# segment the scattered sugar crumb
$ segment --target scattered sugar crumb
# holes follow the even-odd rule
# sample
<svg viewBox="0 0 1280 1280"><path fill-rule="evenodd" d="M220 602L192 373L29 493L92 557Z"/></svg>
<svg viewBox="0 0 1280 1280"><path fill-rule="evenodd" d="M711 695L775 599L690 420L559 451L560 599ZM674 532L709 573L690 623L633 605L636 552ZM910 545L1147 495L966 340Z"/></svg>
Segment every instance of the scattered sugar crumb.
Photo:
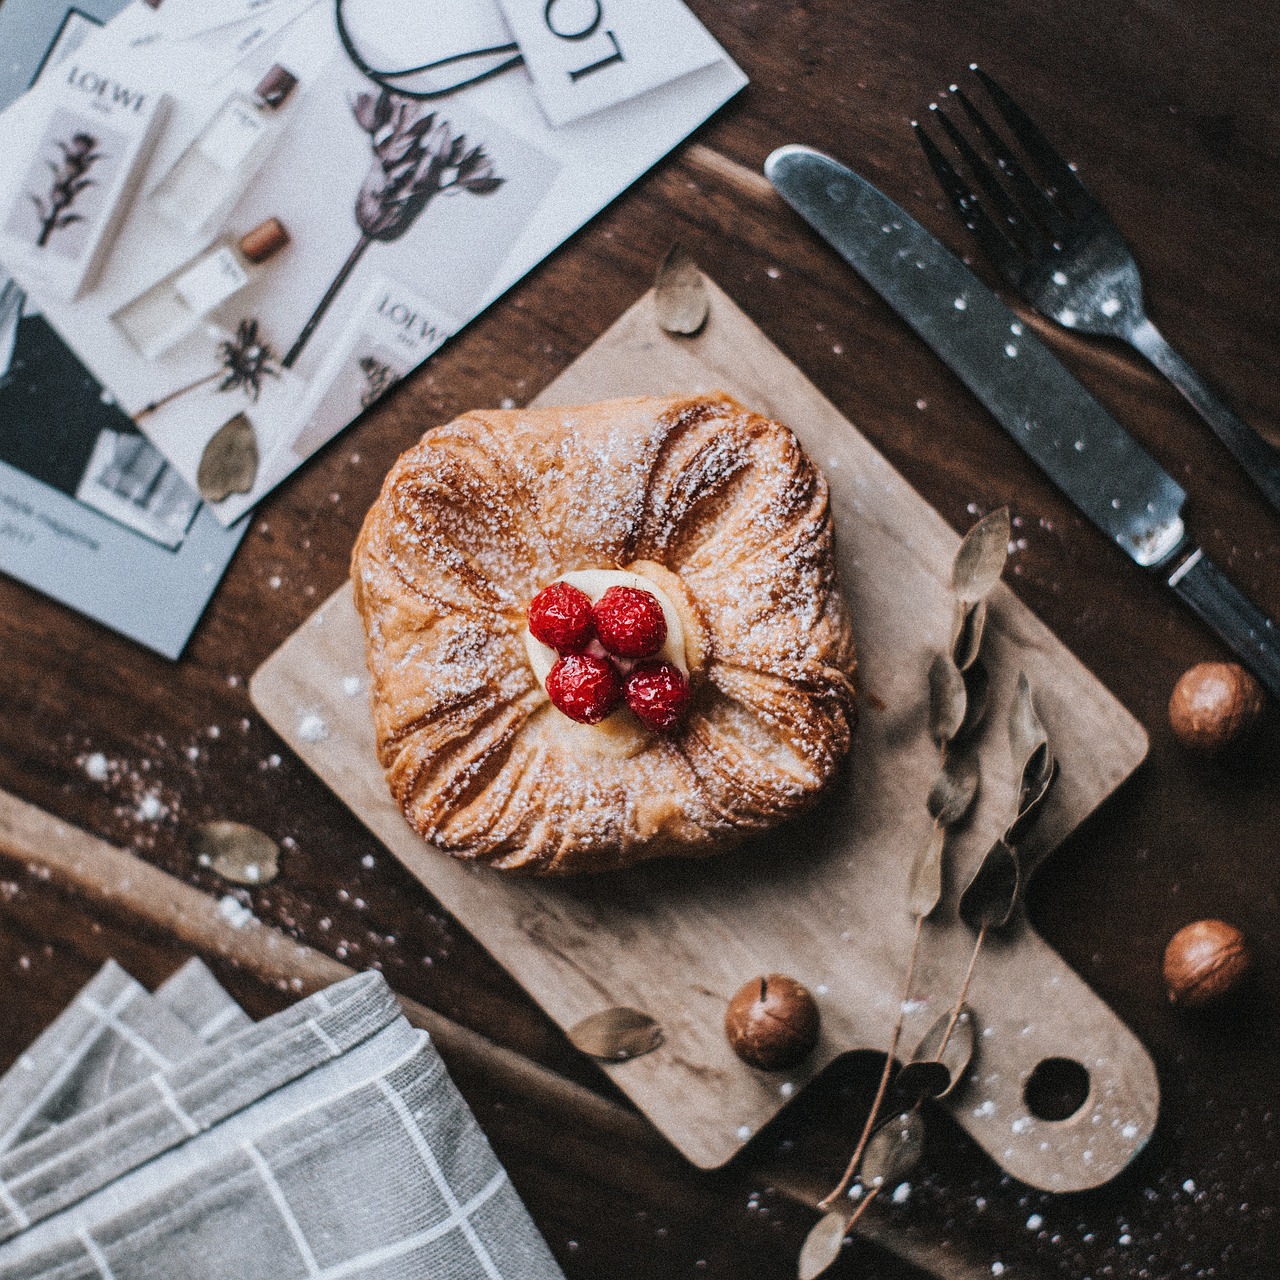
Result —
<svg viewBox="0 0 1280 1280"><path fill-rule="evenodd" d="M375 867L376 861L372 855L366 853L361 860L361 865L366 869L371 869Z"/></svg>
<svg viewBox="0 0 1280 1280"><path fill-rule="evenodd" d="M1182 1189L1189 1194L1194 1194L1197 1188L1193 1179L1189 1178L1182 1184Z"/></svg>
<svg viewBox="0 0 1280 1280"><path fill-rule="evenodd" d="M912 1190L911 1184L907 1182L902 1182L894 1191L891 1198L894 1204L905 1204L910 1197Z"/></svg>
<svg viewBox="0 0 1280 1280"><path fill-rule="evenodd" d="M927 407L927 401L922 398L915 401L915 406L917 410L924 411Z"/></svg>
<svg viewBox="0 0 1280 1280"><path fill-rule="evenodd" d="M254 918L252 911L232 895L227 895L219 900L217 909L220 916L235 929L240 929Z"/></svg>
<svg viewBox="0 0 1280 1280"><path fill-rule="evenodd" d="M790 1098L795 1092L796 1087L794 1083L788 1081L781 1084L779 1090L782 1097L786 1098Z"/></svg>
<svg viewBox="0 0 1280 1280"><path fill-rule="evenodd" d="M137 816L140 820L152 822L161 820L169 813L168 808L155 792L147 792L140 799L137 808Z"/></svg>
<svg viewBox="0 0 1280 1280"><path fill-rule="evenodd" d="M109 777L109 762L102 752L94 752L82 759L82 766L87 776L94 781L106 781Z"/></svg>
<svg viewBox="0 0 1280 1280"><path fill-rule="evenodd" d="M1043 1217L1038 1213L1033 1213L1028 1218L1026 1224L1026 1228L1031 1231L1038 1231L1043 1225Z"/></svg>
<svg viewBox="0 0 1280 1280"><path fill-rule="evenodd" d="M738 1140L745 1141L751 1137L752 1130L749 1126L744 1124L738 1127L736 1134Z"/></svg>
<svg viewBox="0 0 1280 1280"><path fill-rule="evenodd" d="M307 714L299 721L297 731L299 736L303 741L315 743L323 741L329 737L329 727L322 717L313 712Z"/></svg>
<svg viewBox="0 0 1280 1280"><path fill-rule="evenodd" d="M1005 1271L1005 1268L1003 1263L999 1261L994 1261L991 1266L992 1275L998 1277L1003 1275Z"/></svg>
<svg viewBox="0 0 1280 1280"><path fill-rule="evenodd" d="M351 675L344 678L342 682L342 687L344 694L349 697L354 697L359 695L363 691L364 683L361 677L355 675Z"/></svg>
<svg viewBox="0 0 1280 1280"><path fill-rule="evenodd" d="M274 590L278 590L282 585L282 578L278 575L273 575L269 578L268 583L269 587Z"/></svg>
<svg viewBox="0 0 1280 1280"><path fill-rule="evenodd" d="M504 397L500 403L500 407L504 410L511 410L516 408L516 401L510 397Z"/></svg>

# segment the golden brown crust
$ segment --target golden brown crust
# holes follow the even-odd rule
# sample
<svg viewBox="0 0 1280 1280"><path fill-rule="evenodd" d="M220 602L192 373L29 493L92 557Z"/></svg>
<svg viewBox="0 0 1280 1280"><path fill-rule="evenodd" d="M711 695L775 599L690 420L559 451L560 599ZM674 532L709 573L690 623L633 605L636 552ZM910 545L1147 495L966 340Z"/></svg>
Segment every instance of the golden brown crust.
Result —
<svg viewBox="0 0 1280 1280"><path fill-rule="evenodd" d="M510 871L539 874L609 869L660 855L694 856L720 851L745 832L771 827L813 800L848 750L854 718L855 646L835 572L827 485L787 429L717 395L615 401L575 408L473 412L428 433L396 462L365 522L352 556L355 599L365 624L378 753L394 796L419 834L450 852ZM565 572L619 564L644 572L646 563L687 613L702 647L691 709L678 732L618 740L568 720L551 706L527 661L521 634L531 596Z"/></svg>

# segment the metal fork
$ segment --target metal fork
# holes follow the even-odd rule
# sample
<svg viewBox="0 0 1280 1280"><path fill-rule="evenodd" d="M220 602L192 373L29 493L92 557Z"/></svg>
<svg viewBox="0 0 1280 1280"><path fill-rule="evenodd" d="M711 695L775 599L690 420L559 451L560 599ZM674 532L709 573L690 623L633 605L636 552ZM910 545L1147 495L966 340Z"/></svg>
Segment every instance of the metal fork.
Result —
<svg viewBox="0 0 1280 1280"><path fill-rule="evenodd" d="M918 121L912 125L934 173L963 221L1005 280L1041 313L1070 329L1123 339L1137 349L1184 395L1276 508L1280 511L1280 452L1233 412L1199 374L1167 342L1145 314L1138 266L1119 229L1036 125L998 83L974 64L970 67L1031 164L1016 159L1012 149L960 88L952 86L951 95L964 111L979 141L975 146L936 103L929 108L979 190L969 184Z"/></svg>

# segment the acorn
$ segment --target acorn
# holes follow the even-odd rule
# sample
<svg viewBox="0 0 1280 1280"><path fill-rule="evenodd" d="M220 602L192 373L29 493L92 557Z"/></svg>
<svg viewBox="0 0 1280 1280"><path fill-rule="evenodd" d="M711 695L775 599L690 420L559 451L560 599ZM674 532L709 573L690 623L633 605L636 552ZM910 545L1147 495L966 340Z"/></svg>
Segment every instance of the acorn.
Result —
<svg viewBox="0 0 1280 1280"><path fill-rule="evenodd" d="M806 987L794 979L779 973L750 979L729 1002L725 1018L725 1033L734 1052L749 1065L765 1070L780 1070L796 1065L812 1051L819 1038L820 1016L815 999Z"/></svg>
<svg viewBox="0 0 1280 1280"><path fill-rule="evenodd" d="M1163 962L1163 975L1171 1003L1188 1008L1202 1008L1220 1003L1237 990L1252 969L1252 958L1242 933L1234 926L1218 919L1205 919L1186 925L1173 936L1166 949Z"/></svg>

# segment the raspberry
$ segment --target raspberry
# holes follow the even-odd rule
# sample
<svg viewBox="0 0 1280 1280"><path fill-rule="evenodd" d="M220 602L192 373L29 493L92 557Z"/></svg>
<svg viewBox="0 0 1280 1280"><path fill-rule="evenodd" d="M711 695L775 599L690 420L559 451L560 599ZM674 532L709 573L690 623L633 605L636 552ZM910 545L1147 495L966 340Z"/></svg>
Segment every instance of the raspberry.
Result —
<svg viewBox="0 0 1280 1280"><path fill-rule="evenodd" d="M597 636L606 649L623 658L638 659L652 656L662 647L667 635L666 620L661 606L656 597L648 591L624 586L609 587L592 607Z"/></svg>
<svg viewBox="0 0 1280 1280"><path fill-rule="evenodd" d="M647 728L659 732L670 730L680 722L690 702L689 682L677 666L667 661L648 661L635 667L626 681L625 694L628 707Z"/></svg>
<svg viewBox="0 0 1280 1280"><path fill-rule="evenodd" d="M536 639L562 653L582 650L594 636L591 601L584 592L566 582L556 582L539 592L529 605L527 615L529 630Z"/></svg>
<svg viewBox="0 0 1280 1280"><path fill-rule="evenodd" d="M548 673L545 683L546 691L554 706L571 719L583 724L596 724L605 718L620 702L622 695L621 680L612 663L607 659L587 654L571 654L559 658Z"/></svg>

